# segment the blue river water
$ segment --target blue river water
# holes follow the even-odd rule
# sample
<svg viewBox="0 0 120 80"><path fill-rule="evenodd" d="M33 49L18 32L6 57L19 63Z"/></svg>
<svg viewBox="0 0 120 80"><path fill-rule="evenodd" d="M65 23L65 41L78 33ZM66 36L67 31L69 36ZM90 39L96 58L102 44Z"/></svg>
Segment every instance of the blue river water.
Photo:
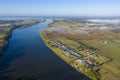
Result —
<svg viewBox="0 0 120 80"><path fill-rule="evenodd" d="M4 52L2 56L0 56L0 80L91 80L84 75L78 72L66 63L49 49L44 43L40 36L40 31L47 25L53 21L51 20L45 20L47 21L36 25L35 25L25 28L19 28L15 29L12 33L12 37L9 39L9 43L8 47L5 52Z"/></svg>

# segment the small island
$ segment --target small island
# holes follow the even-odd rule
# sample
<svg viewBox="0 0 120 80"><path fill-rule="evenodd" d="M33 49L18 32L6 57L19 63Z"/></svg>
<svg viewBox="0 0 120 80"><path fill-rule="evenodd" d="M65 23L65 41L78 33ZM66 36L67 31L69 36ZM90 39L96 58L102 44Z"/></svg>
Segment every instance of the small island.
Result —
<svg viewBox="0 0 120 80"><path fill-rule="evenodd" d="M9 42L8 41L8 40L11 36L13 30L20 27L21 28L23 28L37 24L41 22L44 22L44 19L26 19L24 20L0 20L0 55L4 52L7 47Z"/></svg>
<svg viewBox="0 0 120 80"><path fill-rule="evenodd" d="M53 52L70 65L74 68L81 73L82 73L89 77L90 79L95 80L116 80L120 79L120 63L119 65L120 57L119 51L120 53L120 28L117 26L120 26L120 25L119 21L118 23L113 20L90 20L72 19L68 19L64 18L60 19L56 18L57 19L54 19L53 23L49 24L47 27L42 30L40 34L42 38L45 43Z"/></svg>

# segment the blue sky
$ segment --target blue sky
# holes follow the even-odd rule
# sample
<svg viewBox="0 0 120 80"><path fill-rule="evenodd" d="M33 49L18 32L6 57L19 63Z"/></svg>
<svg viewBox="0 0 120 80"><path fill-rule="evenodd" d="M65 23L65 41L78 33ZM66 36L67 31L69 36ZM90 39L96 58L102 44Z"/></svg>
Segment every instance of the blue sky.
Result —
<svg viewBox="0 0 120 80"><path fill-rule="evenodd" d="M0 0L0 15L3 16L1 15L7 16L5 15L9 16L12 15L18 16L22 15L20 16L39 16L43 15L58 16L120 16L120 0Z"/></svg>

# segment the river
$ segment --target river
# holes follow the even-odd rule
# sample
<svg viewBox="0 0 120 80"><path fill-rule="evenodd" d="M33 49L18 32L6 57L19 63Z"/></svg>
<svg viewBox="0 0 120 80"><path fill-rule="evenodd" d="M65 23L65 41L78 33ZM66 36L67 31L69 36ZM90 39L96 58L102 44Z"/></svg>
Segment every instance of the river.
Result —
<svg viewBox="0 0 120 80"><path fill-rule="evenodd" d="M12 33L12 37L9 39L9 43L8 47L5 52L4 52L2 56L0 56L0 80L89 80L87 77L82 74L78 72L66 63L60 58L55 54L48 48L47 47L42 40L39 34L42 29L48 24L52 22L52 20L47 20L46 22L40 23L36 25L31 26L26 28L19 28L15 29Z"/></svg>

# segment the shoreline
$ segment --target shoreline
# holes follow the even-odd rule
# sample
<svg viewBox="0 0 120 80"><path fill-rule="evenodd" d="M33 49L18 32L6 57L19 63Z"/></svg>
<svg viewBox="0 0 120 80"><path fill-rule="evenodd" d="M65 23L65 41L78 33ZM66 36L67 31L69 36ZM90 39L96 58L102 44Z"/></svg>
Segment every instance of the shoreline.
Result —
<svg viewBox="0 0 120 80"><path fill-rule="evenodd" d="M91 24L87 24L85 24L89 22L84 22L77 20L77 21L70 19L60 20L54 19L54 22L48 25L42 30L41 34L40 34L43 39L44 43L57 55L71 66L81 73L85 74L85 75L93 80L111 80L116 79L114 80L120 79L120 74L119 76L120 71L119 69L120 65L119 64L120 58L119 51L120 53L119 44L120 43L119 36L120 34L118 29L117 33L116 31L96 29L91 29ZM100 27L104 27L101 24L103 23L100 23ZM94 21L92 24L95 24ZM103 25L107 25L107 22L106 24ZM87 28L85 27L86 25L87 27ZM95 27L94 25L93 28ZM114 25L116 25L115 23ZM71 60L72 59L74 60Z"/></svg>
<svg viewBox="0 0 120 80"><path fill-rule="evenodd" d="M9 44L9 39L11 38L12 34L13 31L18 28L24 28L34 25L38 24L42 22L44 22L44 19L43 21L39 21L35 23L30 24L32 23L30 23L26 25L27 24L23 25L19 25L21 26L16 25L15 27L10 28L10 30L9 30L7 35L6 33L6 37L3 39L5 42L5 44L1 47L0 45L0 56L2 56L2 55L6 50Z"/></svg>
<svg viewBox="0 0 120 80"><path fill-rule="evenodd" d="M59 57L63 60L69 65L75 69L79 72L86 76L87 77L91 80L99 80L100 78L101 77L97 74L93 72L95 71L90 70L88 73L84 71L79 70L75 65L76 65L75 59L72 58L66 55L65 55L63 51L57 48L52 48L50 44L49 46L49 40L44 36L44 32L42 31L41 30L40 35L41 37L46 46L50 49ZM84 68L84 66L79 66L85 69L86 69L88 68Z"/></svg>

